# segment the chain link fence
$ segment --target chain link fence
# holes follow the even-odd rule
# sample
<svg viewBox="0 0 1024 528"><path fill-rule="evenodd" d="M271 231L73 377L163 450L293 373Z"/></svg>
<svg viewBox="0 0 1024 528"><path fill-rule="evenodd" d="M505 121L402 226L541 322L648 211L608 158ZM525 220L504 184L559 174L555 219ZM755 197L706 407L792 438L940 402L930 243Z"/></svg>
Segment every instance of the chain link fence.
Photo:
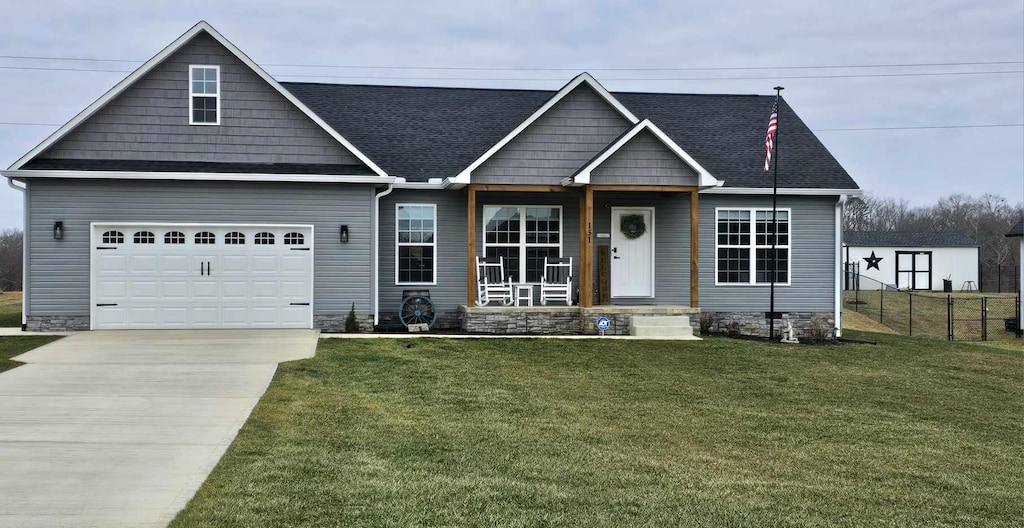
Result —
<svg viewBox="0 0 1024 528"><path fill-rule="evenodd" d="M911 336L922 336L959 341L1003 340L1018 338L1019 328L1016 317L1020 299L1014 294L995 294L914 292L898 289L862 275L852 276L848 274L844 294L844 310L859 313L901 334Z"/></svg>

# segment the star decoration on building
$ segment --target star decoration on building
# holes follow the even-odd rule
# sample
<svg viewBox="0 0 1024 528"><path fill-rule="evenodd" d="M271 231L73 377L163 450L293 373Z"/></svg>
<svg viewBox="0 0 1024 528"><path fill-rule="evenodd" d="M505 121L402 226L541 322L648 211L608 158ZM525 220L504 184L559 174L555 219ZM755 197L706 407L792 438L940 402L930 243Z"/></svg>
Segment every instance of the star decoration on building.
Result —
<svg viewBox="0 0 1024 528"><path fill-rule="evenodd" d="M876 252L872 251L870 257L862 257L867 263L866 269L870 269L873 268L880 271L879 263L884 257L876 257L875 253Z"/></svg>

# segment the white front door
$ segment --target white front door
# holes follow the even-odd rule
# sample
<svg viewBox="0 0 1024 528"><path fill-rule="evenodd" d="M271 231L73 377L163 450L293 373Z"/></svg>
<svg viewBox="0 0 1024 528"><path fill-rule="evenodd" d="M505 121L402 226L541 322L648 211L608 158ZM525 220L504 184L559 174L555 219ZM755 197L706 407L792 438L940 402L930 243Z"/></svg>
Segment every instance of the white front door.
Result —
<svg viewBox="0 0 1024 528"><path fill-rule="evenodd" d="M654 298L654 208L622 208L614 207L611 211L611 263L610 268L611 294L613 298L631 297Z"/></svg>
<svg viewBox="0 0 1024 528"><path fill-rule="evenodd" d="M98 329L217 328L312 328L313 240L312 226L294 225L158 224L94 224L92 228L91 289L91 328Z"/></svg>

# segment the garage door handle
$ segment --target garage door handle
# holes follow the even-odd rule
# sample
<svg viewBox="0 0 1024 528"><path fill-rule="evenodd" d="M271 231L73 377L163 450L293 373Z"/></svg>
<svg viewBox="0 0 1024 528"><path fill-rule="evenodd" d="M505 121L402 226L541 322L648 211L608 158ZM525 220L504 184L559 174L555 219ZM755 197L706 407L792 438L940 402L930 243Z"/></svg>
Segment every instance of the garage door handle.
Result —
<svg viewBox="0 0 1024 528"><path fill-rule="evenodd" d="M117 306L117 303L99 303L95 305L98 307L102 307Z"/></svg>
<svg viewBox="0 0 1024 528"><path fill-rule="evenodd" d="M114 250L118 248L114 247L105 247L99 246L101 247L96 247L97 250Z"/></svg>
<svg viewBox="0 0 1024 528"><path fill-rule="evenodd" d="M311 304L307 302L305 303L299 303L293 302L289 304L293 306L308 306Z"/></svg>
<svg viewBox="0 0 1024 528"><path fill-rule="evenodd" d="M211 275L212 270L211 263L209 262L207 262L207 274L208 276Z"/></svg>
<svg viewBox="0 0 1024 528"><path fill-rule="evenodd" d="M205 274L205 263L201 262L201 276L204 276Z"/></svg>
<svg viewBox="0 0 1024 528"><path fill-rule="evenodd" d="M308 251L311 249L309 248L290 248L291 250L296 251Z"/></svg>

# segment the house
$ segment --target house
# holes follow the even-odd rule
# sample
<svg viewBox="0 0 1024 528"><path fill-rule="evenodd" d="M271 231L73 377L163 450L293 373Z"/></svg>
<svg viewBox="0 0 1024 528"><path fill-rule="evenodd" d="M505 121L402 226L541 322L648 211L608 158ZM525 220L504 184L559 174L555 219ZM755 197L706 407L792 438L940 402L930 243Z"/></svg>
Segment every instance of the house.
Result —
<svg viewBox="0 0 1024 528"><path fill-rule="evenodd" d="M944 291L943 280L950 280L952 288L978 290L980 249L974 238L962 233L948 232L870 231L844 231L844 262L851 274L858 274L869 279L859 282L859 289L879 289L885 285L902 289Z"/></svg>
<svg viewBox="0 0 1024 528"><path fill-rule="evenodd" d="M555 91L283 83L275 80L206 22L198 23L2 173L24 193L26 225L25 325L30 329L289 327L340 329L353 304L364 329L393 325L405 295L427 289L441 327L460 327L473 332L594 332L593 320L608 315L614 333L625 333L633 316L705 313L764 332L771 277L772 180L764 171L764 136L773 97L610 92L585 72ZM841 214L845 199L861 192L854 181L784 101L779 104L782 167L779 171L776 307L803 325L816 318L839 331ZM501 257L505 272L532 300L547 257L572 257L572 306L478 307L475 257Z"/></svg>
<svg viewBox="0 0 1024 528"><path fill-rule="evenodd" d="M1023 290L1024 288L1024 217L1017 222L1005 236L1018 238L1020 241L1019 247L1020 257L1018 261L1018 271L1020 274L1020 279L1018 283ZM1024 331L1024 302L1018 302L1018 313L1015 321L1018 335L1019 337ZM1018 301L1024 299L1024 293L1018 290Z"/></svg>

